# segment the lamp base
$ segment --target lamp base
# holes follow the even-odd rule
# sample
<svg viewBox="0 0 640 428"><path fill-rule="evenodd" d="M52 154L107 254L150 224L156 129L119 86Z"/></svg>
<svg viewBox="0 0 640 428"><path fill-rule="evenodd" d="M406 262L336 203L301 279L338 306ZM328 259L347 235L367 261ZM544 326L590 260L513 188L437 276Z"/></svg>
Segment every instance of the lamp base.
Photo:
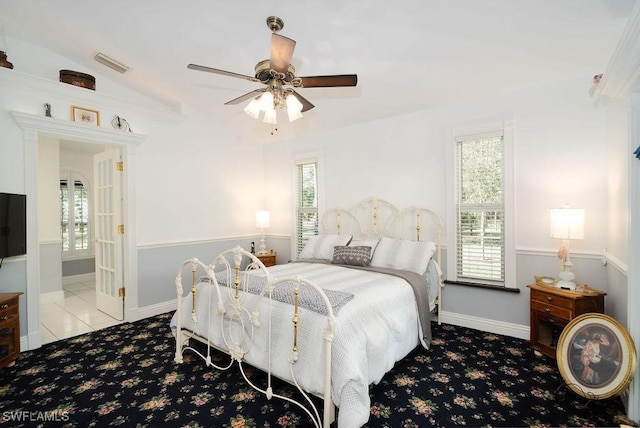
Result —
<svg viewBox="0 0 640 428"><path fill-rule="evenodd" d="M266 246L265 241L265 237L266 236L262 235L260 241L260 243L257 254L259 255L263 255L267 254Z"/></svg>
<svg viewBox="0 0 640 428"><path fill-rule="evenodd" d="M574 281L575 275L573 271L571 270L573 265L570 260L566 260L563 264L563 270L559 274L560 281L557 282L556 287L563 289L574 290L576 289L576 285Z"/></svg>

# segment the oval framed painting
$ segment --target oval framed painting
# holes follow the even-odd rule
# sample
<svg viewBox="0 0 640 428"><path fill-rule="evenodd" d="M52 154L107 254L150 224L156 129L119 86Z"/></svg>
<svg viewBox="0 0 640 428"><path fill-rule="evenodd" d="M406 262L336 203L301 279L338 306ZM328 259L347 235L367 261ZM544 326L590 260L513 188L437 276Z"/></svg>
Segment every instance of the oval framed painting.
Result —
<svg viewBox="0 0 640 428"><path fill-rule="evenodd" d="M605 399L621 393L627 388L635 372L636 360L636 350L630 335L621 324L611 317L600 313L586 313L572 320L563 330L559 338L556 354L559 370L567 386L576 393L588 399Z"/></svg>

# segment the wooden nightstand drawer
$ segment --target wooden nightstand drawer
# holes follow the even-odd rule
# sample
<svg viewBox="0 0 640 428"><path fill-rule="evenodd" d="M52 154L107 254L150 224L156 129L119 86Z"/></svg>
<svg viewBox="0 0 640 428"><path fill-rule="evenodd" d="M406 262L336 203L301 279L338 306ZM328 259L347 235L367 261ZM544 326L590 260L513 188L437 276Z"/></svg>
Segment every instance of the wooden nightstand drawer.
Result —
<svg viewBox="0 0 640 428"><path fill-rule="evenodd" d="M573 317L573 312L571 309L555 306L537 301L532 300L530 304L531 304L531 310L537 311L542 313L551 315L555 317L559 317L570 321Z"/></svg>
<svg viewBox="0 0 640 428"><path fill-rule="evenodd" d="M531 290L531 298L532 302L537 301L546 304L564 308L571 309L574 307L574 300L561 296L551 294L540 291L535 290Z"/></svg>
<svg viewBox="0 0 640 428"><path fill-rule="evenodd" d="M17 293L0 293L0 368L7 366L12 365L20 352L19 297L24 293L19 292Z"/></svg>
<svg viewBox="0 0 640 428"><path fill-rule="evenodd" d="M0 306L0 313L10 312L15 313L17 313L18 309L18 299L14 298L11 299L11 300L3 302Z"/></svg>

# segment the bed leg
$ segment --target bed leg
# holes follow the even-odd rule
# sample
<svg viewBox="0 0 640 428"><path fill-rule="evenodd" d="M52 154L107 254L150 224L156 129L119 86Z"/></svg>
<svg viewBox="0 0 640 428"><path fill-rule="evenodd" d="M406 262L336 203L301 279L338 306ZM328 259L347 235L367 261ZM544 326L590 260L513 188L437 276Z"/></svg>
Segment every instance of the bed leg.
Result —
<svg viewBox="0 0 640 428"><path fill-rule="evenodd" d="M182 352L183 348L189 344L189 339L188 335L181 331L176 335L176 349L175 354L174 361L179 364L183 363L183 357Z"/></svg>

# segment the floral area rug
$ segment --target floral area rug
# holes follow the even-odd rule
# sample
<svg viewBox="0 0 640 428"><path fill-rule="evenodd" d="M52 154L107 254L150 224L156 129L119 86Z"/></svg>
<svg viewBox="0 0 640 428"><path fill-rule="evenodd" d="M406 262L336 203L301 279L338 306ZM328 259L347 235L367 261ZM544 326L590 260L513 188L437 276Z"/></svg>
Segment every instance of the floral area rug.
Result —
<svg viewBox="0 0 640 428"><path fill-rule="evenodd" d="M46 345L36 350L22 353L14 366L0 369L0 426L21 427L109 427L309 427L313 424L303 411L288 402L274 399L270 400L252 389L241 379L237 366L223 372L205 366L199 358L187 354L184 364L174 364L175 343L169 329L172 312L129 323ZM390 371L379 384L371 387L371 415L367 427L486 426L619 426L618 418L624 417L623 405L618 397L590 402L564 387L554 359L533 356L527 341L454 326L433 324L433 344L430 350L417 348ZM273 386L277 393L287 396L300 397L294 387L274 379ZM264 385L265 377L261 371L247 368L252 382ZM220 365L228 362L228 357L215 352L212 359Z"/></svg>

